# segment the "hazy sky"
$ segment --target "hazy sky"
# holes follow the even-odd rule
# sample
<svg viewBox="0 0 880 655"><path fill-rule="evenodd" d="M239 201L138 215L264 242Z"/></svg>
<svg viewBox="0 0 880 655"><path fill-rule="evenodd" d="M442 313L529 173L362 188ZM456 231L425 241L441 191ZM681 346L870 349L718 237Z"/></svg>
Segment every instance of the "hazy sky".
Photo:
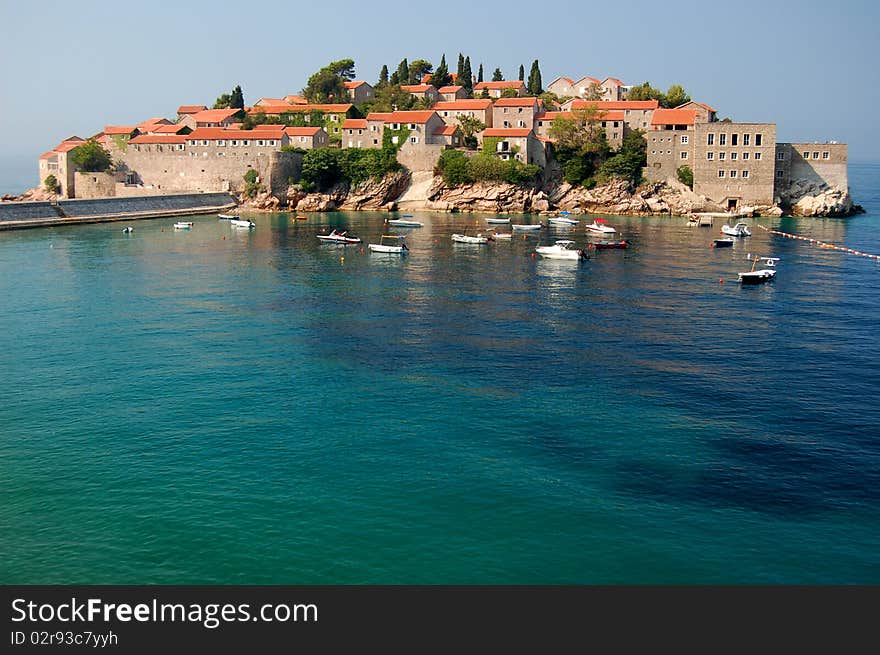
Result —
<svg viewBox="0 0 880 655"><path fill-rule="evenodd" d="M558 76L615 76L632 85L647 81L664 90L674 83L682 83L694 99L714 105L720 116L742 121L778 123L778 141L848 141L851 161L880 161L880 137L870 117L880 101L876 33L880 11L872 1L794 2L743 0L733 3L680 0L660 2L541 2L474 0L433 3L380 0L296 3L273 0L245 4L196 1L138 3L0 0L2 83L0 90L0 140L6 155L38 156L72 133L87 138L107 124L133 124L154 116L174 117L179 104L212 104L218 95L240 83L248 105L263 96L276 97L299 92L310 74L333 59L354 58L358 78L374 83L383 63L393 71L402 57L427 59L436 65L444 52L450 69L455 71L459 51L470 56L474 73L482 61L487 79L496 66L509 78L538 58L545 86Z"/></svg>

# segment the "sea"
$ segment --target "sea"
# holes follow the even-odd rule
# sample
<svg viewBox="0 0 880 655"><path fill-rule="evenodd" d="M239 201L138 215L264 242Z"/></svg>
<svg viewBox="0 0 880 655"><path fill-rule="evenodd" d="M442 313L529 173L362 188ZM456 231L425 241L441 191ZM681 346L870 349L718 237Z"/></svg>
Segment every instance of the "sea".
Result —
<svg viewBox="0 0 880 655"><path fill-rule="evenodd" d="M534 256L535 246L567 238L587 248L586 216L573 228L550 228L482 245L452 243L452 232L487 233L486 215L412 212L423 228L389 228L382 213L251 214L255 229L237 229L215 216L194 217L192 230L174 230L170 219L0 232L0 584L714 584L880 584L880 262L767 232L761 226L880 255L880 164L850 164L851 195L867 212L845 219L750 219L752 235L723 250L709 247L720 227L697 228L678 217L605 217L631 245L627 250L588 250L588 261L553 261ZM753 256L779 256L776 279L754 287L736 282ZM405 234L409 250L404 256L371 254L366 245L389 233ZM364 243L345 247L323 244L315 237L334 228L357 234Z"/></svg>

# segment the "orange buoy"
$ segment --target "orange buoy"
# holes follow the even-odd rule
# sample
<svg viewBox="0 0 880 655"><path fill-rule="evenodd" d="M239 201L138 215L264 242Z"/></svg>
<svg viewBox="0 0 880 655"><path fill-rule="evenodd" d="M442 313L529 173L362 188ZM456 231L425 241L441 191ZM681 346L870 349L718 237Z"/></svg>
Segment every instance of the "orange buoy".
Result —
<svg viewBox="0 0 880 655"><path fill-rule="evenodd" d="M723 279L719 279L719 284L723 284L724 282L724 280Z"/></svg>

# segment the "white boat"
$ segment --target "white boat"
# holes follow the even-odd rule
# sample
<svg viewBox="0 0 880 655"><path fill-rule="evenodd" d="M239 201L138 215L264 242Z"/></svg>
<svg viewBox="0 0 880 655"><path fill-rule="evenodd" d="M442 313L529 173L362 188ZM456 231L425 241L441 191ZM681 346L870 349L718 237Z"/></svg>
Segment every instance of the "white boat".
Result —
<svg viewBox="0 0 880 655"><path fill-rule="evenodd" d="M452 242L471 244L484 244L495 237L486 237L481 234L473 235L469 235L457 233L451 234Z"/></svg>
<svg viewBox="0 0 880 655"><path fill-rule="evenodd" d="M738 280L743 284L756 284L763 283L774 278L777 271L775 267L780 258L777 257L754 257L752 268L749 272L742 272L738 273ZM760 269L756 269L757 264L760 260L765 262L765 268Z"/></svg>
<svg viewBox="0 0 880 655"><path fill-rule="evenodd" d="M507 224L511 221L510 220L509 218L488 218L487 217L486 222L490 224Z"/></svg>
<svg viewBox="0 0 880 655"><path fill-rule="evenodd" d="M234 219L229 219L229 224L235 227L251 228L255 228L256 224L252 221L245 219L241 219L238 218Z"/></svg>
<svg viewBox="0 0 880 655"><path fill-rule="evenodd" d="M553 216L548 218L548 223L558 225L575 225L579 224L579 220L568 218L564 216Z"/></svg>
<svg viewBox="0 0 880 655"><path fill-rule="evenodd" d="M542 226L539 224L514 224L511 226L513 230L522 231L529 231L540 230Z"/></svg>
<svg viewBox="0 0 880 655"><path fill-rule="evenodd" d="M129 226L122 229L123 233L129 233L133 232L133 228Z"/></svg>
<svg viewBox="0 0 880 655"><path fill-rule="evenodd" d="M390 219L386 221L390 225L400 227L422 227L423 223L414 220L406 219Z"/></svg>
<svg viewBox="0 0 880 655"><path fill-rule="evenodd" d="M319 240L326 242L331 242L347 244L361 243L361 239L353 235L349 235L347 231L337 232L335 229L326 235L316 235Z"/></svg>
<svg viewBox="0 0 880 655"><path fill-rule="evenodd" d="M608 225L606 219L595 219L593 223L586 225L587 231L596 233L607 234L611 234L616 232L615 228Z"/></svg>
<svg viewBox="0 0 880 655"><path fill-rule="evenodd" d="M739 222L732 226L726 224L721 226L721 232L728 235L738 237L746 237L751 236L751 232L747 224L742 222Z"/></svg>
<svg viewBox="0 0 880 655"><path fill-rule="evenodd" d="M193 228L193 222L176 222L174 225L174 229L181 230L187 230Z"/></svg>
<svg viewBox="0 0 880 655"><path fill-rule="evenodd" d="M408 249L406 245L403 241L403 237L398 235L382 235L379 244L371 243L367 245L371 252L381 253L404 254Z"/></svg>
<svg viewBox="0 0 880 655"><path fill-rule="evenodd" d="M223 220L237 219L241 218L237 215L231 214L225 214L221 213L219 214L218 215L218 219Z"/></svg>
<svg viewBox="0 0 880 655"><path fill-rule="evenodd" d="M574 247L574 241L570 240L557 240L553 245L536 247L535 252L545 258L558 259L569 259L573 260L586 259L588 255L583 251Z"/></svg>
<svg viewBox="0 0 880 655"><path fill-rule="evenodd" d="M513 234L509 232L507 233L497 233L493 235L494 239L505 239L509 240L513 238Z"/></svg>

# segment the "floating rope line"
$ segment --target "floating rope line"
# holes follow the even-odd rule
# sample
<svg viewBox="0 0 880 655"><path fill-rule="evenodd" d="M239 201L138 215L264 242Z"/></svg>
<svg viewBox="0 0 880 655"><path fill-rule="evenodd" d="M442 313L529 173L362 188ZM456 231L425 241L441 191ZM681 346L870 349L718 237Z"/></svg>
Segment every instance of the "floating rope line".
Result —
<svg viewBox="0 0 880 655"><path fill-rule="evenodd" d="M880 255L871 254L840 246L828 243L815 239L770 229L762 225L756 225L760 228L767 232L785 237L804 241L818 246L822 248L831 249L855 255L869 258L880 261Z"/></svg>

